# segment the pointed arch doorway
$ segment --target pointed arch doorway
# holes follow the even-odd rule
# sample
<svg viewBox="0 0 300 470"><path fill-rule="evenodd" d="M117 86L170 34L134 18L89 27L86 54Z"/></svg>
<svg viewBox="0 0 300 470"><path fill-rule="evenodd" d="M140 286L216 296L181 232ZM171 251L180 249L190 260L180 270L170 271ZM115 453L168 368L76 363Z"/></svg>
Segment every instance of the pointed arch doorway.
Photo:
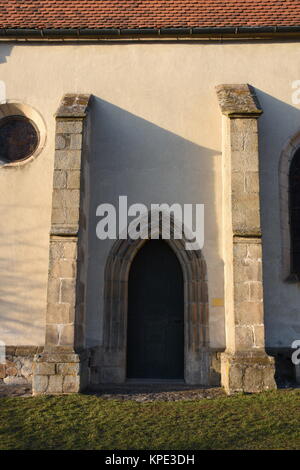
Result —
<svg viewBox="0 0 300 470"><path fill-rule="evenodd" d="M182 268L173 250L165 241L159 239L146 242L138 252L133 260L129 273L128 290L127 352L127 379L184 380L184 286Z"/></svg>
<svg viewBox="0 0 300 470"><path fill-rule="evenodd" d="M146 233L151 233L151 240L126 238L117 240L112 247L108 257L105 269L104 309L103 324L103 345L101 359L98 364L100 369L100 383L125 383L128 377L127 370L128 354L128 326L130 330L129 307L130 272L136 256L143 253L143 247L160 239L162 235L159 225L153 228L148 218L142 225ZM210 359L208 326L209 322L207 277L206 264L201 250L186 250L187 241L184 237L180 239L167 239L163 241L176 257L180 267L183 278L183 347L183 355L181 350L181 361L183 356L183 374L184 380L187 384L210 385ZM175 223L171 218L171 232L174 233ZM182 375L182 362L181 362L180 373L175 375ZM156 278L160 276L156 266Z"/></svg>

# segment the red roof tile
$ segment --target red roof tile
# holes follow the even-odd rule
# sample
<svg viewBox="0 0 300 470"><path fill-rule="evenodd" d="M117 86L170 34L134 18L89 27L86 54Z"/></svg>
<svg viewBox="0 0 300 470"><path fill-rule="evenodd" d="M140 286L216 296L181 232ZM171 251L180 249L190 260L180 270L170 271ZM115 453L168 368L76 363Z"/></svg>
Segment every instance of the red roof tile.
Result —
<svg viewBox="0 0 300 470"><path fill-rule="evenodd" d="M35 29L52 28L115 28L119 29L128 28L166 28L225 27L300 26L300 0L138 0L0 0L0 28L31 28Z"/></svg>

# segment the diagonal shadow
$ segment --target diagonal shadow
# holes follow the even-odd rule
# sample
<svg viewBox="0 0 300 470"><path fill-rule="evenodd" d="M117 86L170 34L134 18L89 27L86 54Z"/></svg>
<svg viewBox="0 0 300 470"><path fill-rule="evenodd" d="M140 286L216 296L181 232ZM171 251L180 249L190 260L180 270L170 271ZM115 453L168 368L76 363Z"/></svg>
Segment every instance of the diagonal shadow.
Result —
<svg viewBox="0 0 300 470"><path fill-rule="evenodd" d="M149 208L152 203L187 203L205 203L205 243L203 252L209 251L214 267L220 266L220 276L223 276L223 262L217 248L221 229L217 226L215 193L222 188L215 188L215 177L216 159L220 158L220 152L200 146L110 103L99 98L94 98L91 114L92 129L91 134L92 141L89 162L90 212L89 210L88 237L89 250L87 292L87 326L86 333L88 346L101 346L103 307L104 271L106 260L114 240L99 241L96 237L96 207L102 203L109 203L118 208L118 196L123 195L128 196L128 205L135 203L143 203Z"/></svg>
<svg viewBox="0 0 300 470"><path fill-rule="evenodd" d="M261 218L263 250L264 309L265 319L265 337L267 350L270 354L276 353L276 359L277 378L286 374L292 378L294 374L294 367L290 359L290 349L292 342L300 337L300 294L299 283L288 283L284 281L282 253L282 246L283 240L282 235L281 220L279 168L281 154L290 138L300 131L300 110L296 107L280 100L259 89L256 92L264 113L259 120L260 138L260 184ZM277 353L278 348L287 349L287 356L280 357ZM273 136L269 138L263 136Z"/></svg>

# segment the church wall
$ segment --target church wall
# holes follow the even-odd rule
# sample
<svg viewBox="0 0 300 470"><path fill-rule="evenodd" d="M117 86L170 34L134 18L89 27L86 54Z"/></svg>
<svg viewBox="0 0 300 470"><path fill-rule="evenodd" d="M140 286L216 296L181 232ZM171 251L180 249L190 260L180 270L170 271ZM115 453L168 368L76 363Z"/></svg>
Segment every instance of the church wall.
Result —
<svg viewBox="0 0 300 470"><path fill-rule="evenodd" d="M261 199L264 263L266 344L270 347L288 347L300 334L300 292L297 284L287 284L282 278L278 169L280 153L288 138L299 129L299 106L292 104L292 82L298 79L298 58L300 47L297 43L205 44L167 44L134 44L72 45L0 44L0 80L5 81L7 100L27 103L42 115L46 129L46 144L38 158L21 166L0 168L1 218L0 245L0 339L8 345L43 345L44 336L53 168L54 157L55 113L64 93L90 93L94 95L92 110L92 132L89 186L90 190L87 322L87 346L92 347L102 343L103 285L105 261L114 241L99 241L96 237L96 207L103 202L117 204L119 195L128 195L128 203L205 203L205 240L203 252L206 263L209 292L210 342L212 348L221 349L225 347L223 299L224 295L222 227L221 134L221 115L214 87L222 83L248 83L254 86L264 112L259 122L260 139Z"/></svg>

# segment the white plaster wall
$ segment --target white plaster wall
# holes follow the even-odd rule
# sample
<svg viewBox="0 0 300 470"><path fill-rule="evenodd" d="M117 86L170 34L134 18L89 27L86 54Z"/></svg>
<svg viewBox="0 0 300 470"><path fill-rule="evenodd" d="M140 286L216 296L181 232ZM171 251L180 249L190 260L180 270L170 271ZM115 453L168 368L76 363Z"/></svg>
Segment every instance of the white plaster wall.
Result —
<svg viewBox="0 0 300 470"><path fill-rule="evenodd" d="M265 112L260 121L262 204L264 251L266 331L267 344L273 346L287 346L300 335L300 291L298 285L287 285L281 279L278 166L281 149L288 137L300 129L299 108L291 103L291 82L300 78L299 63L300 45L291 43L226 44L106 44L102 45L0 44L0 80L5 80L8 99L25 102L38 110L46 121L47 133L46 147L36 160L18 169L0 168L1 221L0 230L0 339L9 344L43 344L48 260L48 236L50 221L55 122L53 116L64 93L91 93L96 97L93 109L93 135L91 165L91 200L89 246L88 344L98 344L101 340L103 273L106 257L113 242L100 242L95 235L97 205L103 202L116 202L119 195L128 195L129 203L138 202L147 204L159 202L205 203L205 245L203 250L208 269L211 347L224 347L224 310L213 299L223 299L223 258L221 238L222 211L221 206L221 116L214 88L219 83L250 83L255 87Z"/></svg>

